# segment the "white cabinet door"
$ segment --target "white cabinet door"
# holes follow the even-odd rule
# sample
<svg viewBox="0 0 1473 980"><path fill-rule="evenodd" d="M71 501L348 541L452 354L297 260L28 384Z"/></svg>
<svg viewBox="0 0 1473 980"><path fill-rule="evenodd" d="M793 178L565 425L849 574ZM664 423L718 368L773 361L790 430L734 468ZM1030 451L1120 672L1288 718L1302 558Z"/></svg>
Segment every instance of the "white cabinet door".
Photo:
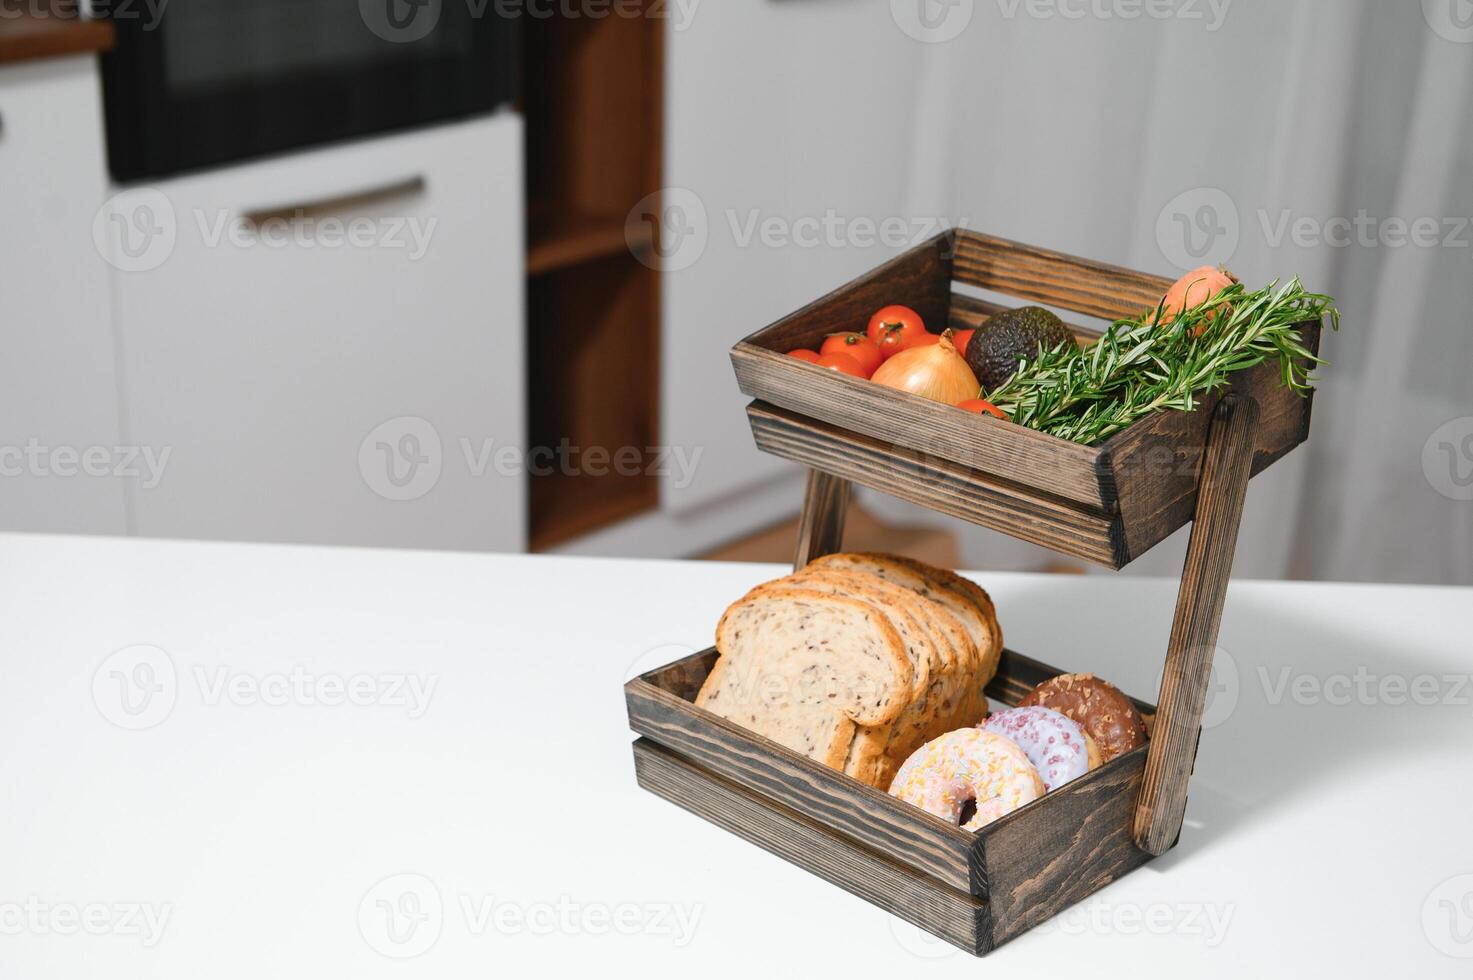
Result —
<svg viewBox="0 0 1473 980"><path fill-rule="evenodd" d="M100 94L95 58L84 56L0 67L0 530L125 534L125 484L132 460L119 431L114 342L109 310L108 269L92 241L93 218L107 195Z"/></svg>
<svg viewBox="0 0 1473 980"><path fill-rule="evenodd" d="M137 531L140 535L437 548L521 550L525 537L525 489L520 470L495 450L524 443L521 119L506 114L126 189L113 198L117 303L129 432L133 441L169 450L167 470L158 485L136 495Z"/></svg>
<svg viewBox="0 0 1473 980"><path fill-rule="evenodd" d="M931 202L909 191L925 184L932 157L921 143L933 123L917 110L916 93L924 57L937 57L937 46L920 43L899 27L886 0L860 0L854 3L707 3L667 32L667 146L665 180L679 213L667 212L666 250L670 266L664 277L662 430L673 445L702 448L699 468L688 486L667 478L662 501L672 512L690 512L729 502L793 467L755 450L726 351L735 341L833 289L901 250L878 241L880 223L903 221L903 237L925 236L935 215ZM671 240L682 228L706 232Z"/></svg>

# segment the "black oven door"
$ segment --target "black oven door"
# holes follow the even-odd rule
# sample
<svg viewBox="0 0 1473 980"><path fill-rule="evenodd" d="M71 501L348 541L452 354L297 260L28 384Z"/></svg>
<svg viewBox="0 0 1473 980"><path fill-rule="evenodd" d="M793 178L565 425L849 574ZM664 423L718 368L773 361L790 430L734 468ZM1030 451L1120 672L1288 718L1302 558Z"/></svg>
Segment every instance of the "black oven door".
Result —
<svg viewBox="0 0 1473 980"><path fill-rule="evenodd" d="M516 19L497 15L497 3L468 0L175 0L165 4L111 5L118 43L102 61L110 168L115 179L124 182L225 164L288 150L487 112L516 97Z"/></svg>

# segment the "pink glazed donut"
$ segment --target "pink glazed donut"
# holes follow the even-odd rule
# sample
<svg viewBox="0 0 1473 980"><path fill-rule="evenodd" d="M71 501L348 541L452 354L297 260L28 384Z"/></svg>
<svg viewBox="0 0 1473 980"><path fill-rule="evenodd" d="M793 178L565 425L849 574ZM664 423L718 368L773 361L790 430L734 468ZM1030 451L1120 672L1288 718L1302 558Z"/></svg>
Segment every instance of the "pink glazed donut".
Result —
<svg viewBox="0 0 1473 980"><path fill-rule="evenodd" d="M1004 709L988 717L977 727L1012 740L1020 747L1040 773L1048 790L1053 790L1073 779L1083 775L1098 764L1098 753L1091 753L1089 741L1079 725L1058 711L1038 706ZM1092 764L1091 755L1096 756Z"/></svg>
<svg viewBox="0 0 1473 980"><path fill-rule="evenodd" d="M1046 793L1046 788L1038 772L1020 747L1005 737L975 727L950 732L923 745L906 760L891 783L890 794L952 823L960 824L964 806L971 800L976 803L976 814L961 827L972 832Z"/></svg>

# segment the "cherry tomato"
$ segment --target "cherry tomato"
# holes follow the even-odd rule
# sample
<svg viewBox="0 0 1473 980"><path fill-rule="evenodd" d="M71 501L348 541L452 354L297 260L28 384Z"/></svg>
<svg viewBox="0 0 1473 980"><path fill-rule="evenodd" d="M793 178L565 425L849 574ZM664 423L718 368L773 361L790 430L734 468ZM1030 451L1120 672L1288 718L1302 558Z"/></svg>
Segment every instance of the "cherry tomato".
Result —
<svg viewBox="0 0 1473 980"><path fill-rule="evenodd" d="M864 335L853 332L831 334L823 343L820 349L821 354L841 353L852 357L860 366L866 377L872 375L874 371L884 361L884 356L878 347Z"/></svg>
<svg viewBox="0 0 1473 980"><path fill-rule="evenodd" d="M957 407L963 410L980 414L989 414L1001 419L1007 420L1007 416L996 406L985 400L979 398L968 400L958 403Z"/></svg>
<svg viewBox="0 0 1473 980"><path fill-rule="evenodd" d="M953 342L959 353L965 356L968 344L975 332L975 329L969 329L954 332L952 338Z"/></svg>
<svg viewBox="0 0 1473 980"><path fill-rule="evenodd" d="M919 347L937 344L941 338L942 334L935 334L927 332L916 337L909 345L909 347Z"/></svg>
<svg viewBox="0 0 1473 980"><path fill-rule="evenodd" d="M867 328L867 336L887 358L912 345L927 332L919 315L908 307L892 304L881 309L872 316Z"/></svg>
<svg viewBox="0 0 1473 980"><path fill-rule="evenodd" d="M787 356L793 357L811 363L817 363L821 357L817 352L807 349L796 349L788 352Z"/></svg>
<svg viewBox="0 0 1473 980"><path fill-rule="evenodd" d="M830 353L822 355L816 363L818 366L844 374L863 379L867 377L860 364L854 357L844 353Z"/></svg>

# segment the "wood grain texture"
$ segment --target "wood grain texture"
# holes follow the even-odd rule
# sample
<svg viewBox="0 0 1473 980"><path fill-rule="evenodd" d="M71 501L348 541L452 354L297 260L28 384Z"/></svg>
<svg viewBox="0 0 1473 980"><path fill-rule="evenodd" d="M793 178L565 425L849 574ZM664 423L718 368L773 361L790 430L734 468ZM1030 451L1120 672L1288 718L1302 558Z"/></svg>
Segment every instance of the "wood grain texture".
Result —
<svg viewBox="0 0 1473 980"><path fill-rule="evenodd" d="M806 418L800 414L757 402L747 409L757 448L967 521L996 529L1055 551L1108 567L1120 567L1124 540L1119 518L1096 506L1086 506L1003 480L982 470L966 467L944 458L960 454L956 450L933 452L903 447ZM972 424L990 431L1019 428L989 417L972 416Z"/></svg>
<svg viewBox="0 0 1473 980"><path fill-rule="evenodd" d="M954 291L948 316L947 327L958 331L977 328L994 314L1016 307L1021 304L1006 305L992 302L963 293ZM1076 340L1081 346L1088 346L1098 339L1100 331L1065 321L1065 326L1073 333Z"/></svg>
<svg viewBox="0 0 1473 980"><path fill-rule="evenodd" d="M744 342L731 349L731 358L741 391L757 399L838 428L893 444L924 449L930 455L1037 489L1046 493L1089 506L1106 507L1095 468L1099 451L1029 429L970 413L931 400L830 371Z"/></svg>
<svg viewBox="0 0 1473 980"><path fill-rule="evenodd" d="M881 854L836 836L817 823L675 755L645 738L633 744L638 785L943 939L976 956L984 952L989 934L986 903L960 891L948 889ZM842 936L823 939L842 943Z"/></svg>
<svg viewBox="0 0 1473 980"><path fill-rule="evenodd" d="M1085 898L1153 857L1135 846L1131 823L1145 762L1145 746L1120 757L986 827L978 835L982 855L977 866L985 871L992 930L990 945L1000 945Z"/></svg>
<svg viewBox="0 0 1473 980"><path fill-rule="evenodd" d="M1105 492L1117 499L1124 531L1123 561L1132 561L1192 518L1196 505L1199 474L1215 410L1224 393L1205 395L1194 412L1162 412L1140 421L1101 445L1100 473L1106 484ZM1308 438L1314 393L1302 396L1282 386L1276 362L1269 362L1234 374L1228 391L1257 402L1258 411L1252 472L1255 476ZM1314 321L1299 325L1307 349L1318 352L1322 326Z"/></svg>
<svg viewBox="0 0 1473 980"><path fill-rule="evenodd" d="M927 324L941 324L946 320L951 294L951 237L944 232L911 249L746 338L737 346L747 345L781 355L800 347L816 350L830 333L848 331L864 332L872 315L885 305L901 303L914 309Z"/></svg>
<svg viewBox="0 0 1473 980"><path fill-rule="evenodd" d="M870 787L701 708L643 676L626 684L626 702L631 730L669 748L703 768L739 784L767 800L794 811L951 888L967 892L974 878L970 865L973 836ZM696 655L675 668L682 673L704 656Z"/></svg>
<svg viewBox="0 0 1473 980"><path fill-rule="evenodd" d="M980 865L979 837L906 804L843 773L820 764L697 706L692 702L719 655L712 648L646 673L625 685L626 703L631 730L671 750L690 762L809 819L856 844L871 849L947 887L986 898L989 874ZM997 674L985 689L989 699L1008 705L1016 704L1034 686L1065 671L1004 649ZM1077 790L1072 783L1024 809L1041 809L1045 816ZM1130 836L1129 812L1121 822L1121 833ZM1136 701L1143 714L1155 711L1152 705ZM1133 807L1136 795L1133 789L1125 805Z"/></svg>
<svg viewBox="0 0 1473 980"><path fill-rule="evenodd" d="M1159 696L1159 705L1134 818L1134 836L1141 849L1158 855L1174 844L1180 832L1198 743L1209 678L1253 456L1258 408L1252 398L1229 394L1216 406L1202 470L1201 487L1184 567Z"/></svg>
<svg viewBox="0 0 1473 980"><path fill-rule="evenodd" d="M987 235L966 229L957 230L953 270L954 279L970 285L1112 321L1138 314L1155 306L1171 285L1173 280Z"/></svg>
<svg viewBox="0 0 1473 980"><path fill-rule="evenodd" d="M794 561L794 570L801 569L813 560L840 551L842 544L846 517L850 499L851 484L846 480L816 469L811 469L808 475L803 508L800 514L798 535Z"/></svg>

